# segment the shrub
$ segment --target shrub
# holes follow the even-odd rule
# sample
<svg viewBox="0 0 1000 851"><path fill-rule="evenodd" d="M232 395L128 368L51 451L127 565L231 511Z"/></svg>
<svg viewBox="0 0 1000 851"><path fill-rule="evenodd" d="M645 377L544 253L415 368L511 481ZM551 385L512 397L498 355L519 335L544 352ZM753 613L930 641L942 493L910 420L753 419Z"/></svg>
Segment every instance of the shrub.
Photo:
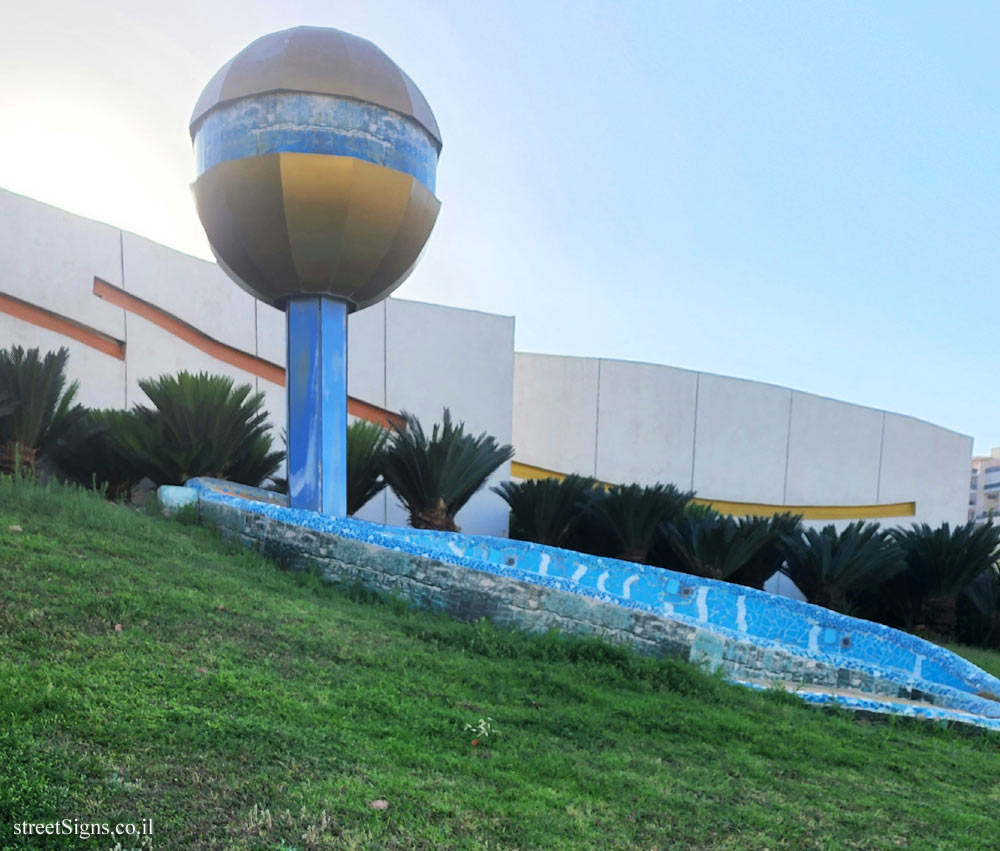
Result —
<svg viewBox="0 0 1000 851"><path fill-rule="evenodd" d="M998 606L1000 594L1000 570L994 564L974 578L964 589L958 603L958 623L957 638L963 642L995 648L1000 646L1000 610Z"/></svg>
<svg viewBox="0 0 1000 851"><path fill-rule="evenodd" d="M885 581L904 569L905 563L902 552L888 532L882 531L877 523L866 524L861 520L848 525L840 534L832 524L821 530L807 528L798 535L785 535L785 563L782 570L796 585L810 602L847 614L856 604L857 595Z"/></svg>
<svg viewBox="0 0 1000 851"><path fill-rule="evenodd" d="M408 512L410 524L416 528L458 531L455 515L483 485L493 472L514 455L511 445L500 445L494 437L483 433L476 437L466 433L464 423L453 424L449 409L445 408L441 425L435 423L429 438L414 415L403 412L404 426L394 425L386 452L383 475Z"/></svg>
<svg viewBox="0 0 1000 851"><path fill-rule="evenodd" d="M674 564L664 564L694 575L721 580L727 579L749 563L774 536L768 523L743 523L714 511L681 515L663 529Z"/></svg>
<svg viewBox="0 0 1000 851"><path fill-rule="evenodd" d="M562 481L554 478L522 481L518 483L506 482L492 489L510 505L510 537L558 547L567 547L585 512L584 497L598 485L594 479L569 474Z"/></svg>
<svg viewBox="0 0 1000 851"><path fill-rule="evenodd" d="M767 528L767 537L762 547L746 562L727 577L729 581L762 590L767 580L780 571L785 561L785 550L784 539L790 537L794 539L802 534L801 516L785 512L765 517L756 516L741 518L739 522L742 534L749 535L754 527Z"/></svg>
<svg viewBox="0 0 1000 851"><path fill-rule="evenodd" d="M130 413L117 410L88 410L82 418L70 428L64 436L57 441L51 452L53 459L66 477L86 487L94 487L105 492L111 500L129 497L132 487L144 476L118 436L130 426Z"/></svg>
<svg viewBox="0 0 1000 851"><path fill-rule="evenodd" d="M140 472L159 484L184 484L190 477L209 476L255 486L276 471L285 453L272 451L263 393L253 393L250 385L235 386L231 378L204 373L194 374L184 371L174 375L139 381L140 386L152 402L153 407L138 405L113 425L113 438Z"/></svg>
<svg viewBox="0 0 1000 851"><path fill-rule="evenodd" d="M383 475L385 449L389 433L385 428L374 423L356 420L348 426L346 436L347 472L347 511L351 516L387 486Z"/></svg>
<svg viewBox="0 0 1000 851"><path fill-rule="evenodd" d="M33 466L37 455L47 454L56 441L83 418L85 409L74 401L78 390L78 381L67 385L65 371L69 355L66 347L41 356L38 348L25 350L18 345L7 349L0 349L0 470L13 473L16 466Z"/></svg>
<svg viewBox="0 0 1000 851"><path fill-rule="evenodd" d="M957 606L964 589L978 576L993 567L997 561L997 548L1000 543L1000 527L989 524L978 526L971 522L952 528L946 523L934 529L927 524L914 524L911 529L895 529L891 533L905 555L905 570L885 589L884 600L885 608L896 613L908 629L922 624L937 634L948 637L954 634L957 621Z"/></svg>
<svg viewBox="0 0 1000 851"><path fill-rule="evenodd" d="M589 494L588 520L603 528L614 542L614 556L625 560L643 563L647 562L661 525L669 522L680 515L693 496L693 492L680 490L672 484L658 484L651 486L643 486L636 484L614 486L605 491L595 491Z"/></svg>

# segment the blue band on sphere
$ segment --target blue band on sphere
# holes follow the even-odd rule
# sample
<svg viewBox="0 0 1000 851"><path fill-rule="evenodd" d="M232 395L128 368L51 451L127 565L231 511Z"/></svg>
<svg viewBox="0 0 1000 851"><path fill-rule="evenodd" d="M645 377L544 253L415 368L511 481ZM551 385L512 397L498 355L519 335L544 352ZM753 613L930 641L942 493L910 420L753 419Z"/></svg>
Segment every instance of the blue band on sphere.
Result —
<svg viewBox="0 0 1000 851"><path fill-rule="evenodd" d="M246 98L222 105L207 115L196 133L194 143L199 176L218 163L236 159L280 152L311 153L353 157L411 175L434 193L437 149L430 135L415 121L381 107L354 100L326 95L298 93L274 93Z"/></svg>

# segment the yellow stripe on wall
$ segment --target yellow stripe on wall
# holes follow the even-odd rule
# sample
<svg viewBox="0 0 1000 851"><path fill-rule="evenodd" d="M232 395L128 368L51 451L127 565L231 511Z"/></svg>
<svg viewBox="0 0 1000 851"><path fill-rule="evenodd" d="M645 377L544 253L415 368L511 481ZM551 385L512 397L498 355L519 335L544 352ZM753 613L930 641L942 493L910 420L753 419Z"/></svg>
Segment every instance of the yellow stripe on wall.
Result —
<svg viewBox="0 0 1000 851"><path fill-rule="evenodd" d="M882 504L858 505L785 505L712 499L697 497L693 501L698 504L709 505L720 513L734 516L765 515L786 512L800 515L806 520L872 519L915 516L916 505L913 501ZM564 473L515 461L511 465L511 474L513 478L525 479L566 478ZM604 487L609 487L610 483L600 482Z"/></svg>
<svg viewBox="0 0 1000 851"><path fill-rule="evenodd" d="M696 497L693 501L699 504L709 505L719 513L737 516L760 516L786 512L799 515L808 520L840 520L876 519L896 517L910 517L915 515L916 506L914 501L882 504L852 505L785 505L705 499Z"/></svg>

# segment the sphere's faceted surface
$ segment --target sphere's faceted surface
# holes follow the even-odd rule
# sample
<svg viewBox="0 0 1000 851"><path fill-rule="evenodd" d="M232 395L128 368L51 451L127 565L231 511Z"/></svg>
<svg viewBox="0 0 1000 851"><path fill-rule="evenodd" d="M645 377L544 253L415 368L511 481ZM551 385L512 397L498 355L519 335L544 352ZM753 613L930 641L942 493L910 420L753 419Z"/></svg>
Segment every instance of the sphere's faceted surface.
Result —
<svg viewBox="0 0 1000 851"><path fill-rule="evenodd" d="M193 188L199 213L219 263L237 283L261 299L282 308L289 297L308 294L330 294L357 309L384 298L404 280L414 266L434 224L440 204L433 194L440 136L434 117L415 84L383 53L368 41L335 30L303 27L262 37L239 54L213 77L195 108L191 124L199 174Z"/></svg>

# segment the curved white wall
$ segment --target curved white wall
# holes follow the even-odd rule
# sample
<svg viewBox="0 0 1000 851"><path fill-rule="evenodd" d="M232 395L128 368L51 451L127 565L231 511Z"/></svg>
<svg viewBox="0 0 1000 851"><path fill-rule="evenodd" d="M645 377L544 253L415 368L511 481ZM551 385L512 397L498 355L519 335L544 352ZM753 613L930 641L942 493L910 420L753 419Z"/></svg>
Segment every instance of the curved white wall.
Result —
<svg viewBox="0 0 1000 851"><path fill-rule="evenodd" d="M965 522L972 439L918 420L771 385L650 364L514 353L514 318L392 299L349 317L349 390L354 396L386 409L411 411L427 422L437 421L445 404L475 432L486 431L516 446L516 461L552 470L592 475L606 481L673 482L710 499L790 505L868 505L915 501L916 515L890 521ZM56 313L126 343L124 360L0 310L0 344L71 349L70 376L81 381L81 401L91 406L122 407L143 400L138 379L183 369L220 372L264 391L273 424L280 430L285 424L284 387L195 348L153 322L94 296L95 276L170 313L224 344L283 367L285 340L283 315L235 286L218 267L127 233L0 190L1 293ZM484 489L458 517L464 530L482 534L506 534L506 503ZM402 524L404 517L392 495L378 498L361 513L366 519ZM489 484L510 476L507 464Z"/></svg>
<svg viewBox="0 0 1000 851"><path fill-rule="evenodd" d="M972 441L969 437L905 416L841 402L768 384L643 363L519 353L515 356L514 435L517 462L560 472L588 475L610 482L672 482L707 499L796 506L866 506L915 501L915 516L889 518L892 523L966 521Z"/></svg>

